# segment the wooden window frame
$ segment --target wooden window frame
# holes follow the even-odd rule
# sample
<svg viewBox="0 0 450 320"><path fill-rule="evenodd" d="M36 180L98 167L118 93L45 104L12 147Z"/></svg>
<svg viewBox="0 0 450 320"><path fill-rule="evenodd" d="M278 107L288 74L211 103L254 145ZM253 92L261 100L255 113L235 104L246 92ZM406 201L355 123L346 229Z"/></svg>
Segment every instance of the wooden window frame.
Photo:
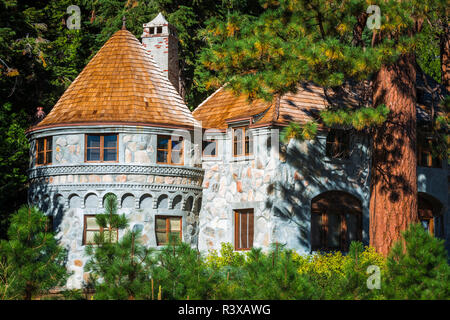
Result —
<svg viewBox="0 0 450 320"><path fill-rule="evenodd" d="M172 162L172 136L168 135L157 135L156 154L156 158L157 162L155 163L159 164L176 165L183 166L184 164L184 141L183 137L179 137L182 138L176 142L181 142L181 148L179 152L181 157L180 157L181 162L180 163L176 163ZM167 138L168 140L168 149L162 149L158 147L158 139L161 138ZM158 152L160 151L167 151L167 162L159 162L158 159Z"/></svg>
<svg viewBox="0 0 450 320"><path fill-rule="evenodd" d="M444 234L444 226L443 215L439 208L434 205L431 201L422 196L418 196L418 212L419 222L422 223L422 221L427 221L429 227L428 232L434 237L442 237ZM436 219L441 219L439 226L439 231L436 227Z"/></svg>
<svg viewBox="0 0 450 320"><path fill-rule="evenodd" d="M234 228L234 247L235 251L247 251L253 249L254 237L254 209L250 208L246 209L234 209L234 217L235 221ZM247 246L242 246L241 239L242 229L241 216L246 215L247 217L245 226L246 230Z"/></svg>
<svg viewBox="0 0 450 320"><path fill-rule="evenodd" d="M326 139L326 144L325 148L326 156L330 159L348 159L350 155L350 141L349 132L345 130L337 129L329 129ZM329 142L330 134L334 134L334 140ZM348 141L340 141L345 138ZM328 153L330 147L331 151Z"/></svg>
<svg viewBox="0 0 450 320"><path fill-rule="evenodd" d="M417 141L417 160L418 166L432 168L442 168L443 164L442 158L438 156L439 157L433 157L432 151L433 145L433 139L431 138L427 138L423 140L423 141L419 139ZM425 160L425 165L422 161ZM434 162L438 163L435 166ZM427 144L425 147L423 143ZM424 160L424 155L425 155L425 159Z"/></svg>
<svg viewBox="0 0 450 320"><path fill-rule="evenodd" d="M84 215L83 235L82 244L83 245L98 245L98 243L87 243L86 240L86 232L89 231L97 231L101 233L104 232L105 228L98 226L98 229L89 229L88 231L87 224L87 219L90 218L94 218L97 216L95 215ZM119 231L117 228L113 228L109 227L106 229L111 232L115 230L117 232L116 241L114 242L118 242L119 238Z"/></svg>
<svg viewBox="0 0 450 320"><path fill-rule="evenodd" d="M348 238L348 221L347 216L351 216L356 217L356 224L355 235L356 239L351 241L362 241L362 232L363 228L362 221L362 210L360 201L352 198L344 198L348 195L337 193L331 191L321 195L317 198L314 198L311 204L311 251L335 251L337 250L347 252L349 248L350 242ZM338 218L339 248L331 247L328 242L330 226L329 223L331 214L332 215ZM344 205L340 203L348 203Z"/></svg>
<svg viewBox="0 0 450 320"><path fill-rule="evenodd" d="M214 158L218 156L218 145L217 140L213 139L204 139L202 142L203 145L204 142L213 143L215 144L215 155L205 155L204 152L204 148L202 144L202 148L202 157L209 158Z"/></svg>
<svg viewBox="0 0 450 320"><path fill-rule="evenodd" d="M328 213L324 212L322 213L312 213L320 216L320 223L319 230L312 230L312 232L319 232L320 236L320 246L319 248L311 246L312 251L333 251L337 250L347 252L350 244L347 238L347 223L346 214L355 215L357 219L357 224L358 228L357 233L358 238L357 241L362 241L362 230L361 226L362 218L360 214L354 213L346 213L342 212L336 213ZM330 247L328 244L329 218L330 215L336 215L339 219L339 247L338 249Z"/></svg>
<svg viewBox="0 0 450 320"><path fill-rule="evenodd" d="M181 242L183 240L182 235L183 226L182 225L182 216L159 215L158 215L156 215L155 218L155 234L156 242L157 246L163 246L169 244L170 224L170 219L178 218L180 222L180 240ZM164 243L158 243L158 237L156 236L157 232L165 232L166 236L166 242ZM165 219L166 221L166 226L164 230L160 229L157 229L157 219Z"/></svg>
<svg viewBox="0 0 450 320"><path fill-rule="evenodd" d="M251 135L247 135L247 132L251 132L250 131L247 126L241 126L239 127L233 127L232 130L232 149L233 157L240 157L249 156L253 155L253 136ZM235 146L240 142L242 146L241 154L236 154L235 151ZM236 132L236 131L240 129L242 129L242 136L240 140L235 141L235 137L237 137ZM247 143L249 146L249 153L246 153L246 147Z"/></svg>
<svg viewBox="0 0 450 320"><path fill-rule="evenodd" d="M118 162L119 152L119 135L117 134L85 134L85 162L88 163L104 163L102 162L111 163ZM89 148L88 145L88 137L90 136L99 136L100 138L100 144L99 148ZM115 136L116 138L116 147L114 148L108 147L110 148L105 148L104 145L104 137L106 136ZM99 160L87 160L88 150L89 149L99 149L100 151L100 156ZM106 149L111 149L111 150L115 149L116 151L116 159L114 160L105 161L104 158L104 150Z"/></svg>
<svg viewBox="0 0 450 320"><path fill-rule="evenodd" d="M52 136L50 137L45 137L36 139L36 166L52 165L53 147L53 143ZM44 161L43 163L39 163L39 154L43 154L44 156ZM39 144L40 140L44 142L44 149L42 150L39 149ZM49 141L51 141L51 149L48 149ZM50 153L50 159L48 159L48 153Z"/></svg>

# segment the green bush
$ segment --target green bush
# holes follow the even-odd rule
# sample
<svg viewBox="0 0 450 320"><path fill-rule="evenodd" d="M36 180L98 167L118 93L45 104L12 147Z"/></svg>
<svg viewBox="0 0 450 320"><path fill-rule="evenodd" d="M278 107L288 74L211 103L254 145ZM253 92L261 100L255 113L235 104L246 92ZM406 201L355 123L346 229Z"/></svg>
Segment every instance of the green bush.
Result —
<svg viewBox="0 0 450 320"><path fill-rule="evenodd" d="M444 245L444 241L432 236L419 224L413 224L404 232L402 240L395 243L389 254L387 262L387 273L383 285L383 292L388 299L450 299L450 268L447 261L448 257Z"/></svg>

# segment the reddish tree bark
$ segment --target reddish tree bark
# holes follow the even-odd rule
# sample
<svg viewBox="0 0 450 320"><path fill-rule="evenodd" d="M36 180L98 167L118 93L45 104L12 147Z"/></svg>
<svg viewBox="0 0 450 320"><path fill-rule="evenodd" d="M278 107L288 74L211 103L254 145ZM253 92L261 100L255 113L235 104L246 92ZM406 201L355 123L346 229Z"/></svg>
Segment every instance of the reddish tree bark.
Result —
<svg viewBox="0 0 450 320"><path fill-rule="evenodd" d="M370 219L370 244L379 252L386 256L394 242L401 236L401 232L407 228L409 224L418 221L417 208L417 171L416 148L416 95L415 88L416 80L415 59L414 54L406 54L401 56L397 62L391 65L383 65L377 75L373 85L373 99L374 107L384 103L391 111L387 121L376 130L373 141L372 167L371 174Z"/></svg>
<svg viewBox="0 0 450 320"><path fill-rule="evenodd" d="M444 26L442 34L440 36L440 48L441 68L441 78L443 86L450 92L450 28L447 24L446 26Z"/></svg>

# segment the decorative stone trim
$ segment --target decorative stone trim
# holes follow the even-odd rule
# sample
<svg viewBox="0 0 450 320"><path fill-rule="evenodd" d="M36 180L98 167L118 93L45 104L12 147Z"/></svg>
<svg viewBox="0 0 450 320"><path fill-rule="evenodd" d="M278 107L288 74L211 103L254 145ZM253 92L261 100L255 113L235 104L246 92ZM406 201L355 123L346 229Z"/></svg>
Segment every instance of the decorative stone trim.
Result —
<svg viewBox="0 0 450 320"><path fill-rule="evenodd" d="M199 168L182 167L158 165L122 165L118 164L104 165L78 164L76 165L50 166L33 168L28 170L28 175L30 179L49 176L73 174L139 174L152 175L175 176L190 177L199 178L203 177L204 170Z"/></svg>
<svg viewBox="0 0 450 320"><path fill-rule="evenodd" d="M121 184L117 183L109 184L111 183L99 183L97 184L75 184L53 185L51 187L52 190L60 190L62 191L67 190L71 191L78 190L109 190L126 189L124 190L133 189L141 189L155 191L171 191L192 192L196 193L198 192L202 192L203 188L201 187L178 185L156 184L137 184L125 183ZM30 189L34 188L32 185Z"/></svg>

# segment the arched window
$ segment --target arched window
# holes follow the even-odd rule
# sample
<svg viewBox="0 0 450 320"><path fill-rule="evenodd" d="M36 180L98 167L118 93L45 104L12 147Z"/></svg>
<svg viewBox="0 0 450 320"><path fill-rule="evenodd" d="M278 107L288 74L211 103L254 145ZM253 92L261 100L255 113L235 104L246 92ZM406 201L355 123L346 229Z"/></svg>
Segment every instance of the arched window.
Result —
<svg viewBox="0 0 450 320"><path fill-rule="evenodd" d="M443 238L444 234L444 223L442 213L442 204L438 200L431 196L423 193L419 193L418 198L418 213L420 222L427 231L432 235L438 237Z"/></svg>
<svg viewBox="0 0 450 320"><path fill-rule="evenodd" d="M362 241L362 215L361 202L355 197L347 193L339 191L329 191L319 195L312 200L311 209L311 247L313 251L331 251L335 250L347 252L351 241Z"/></svg>

